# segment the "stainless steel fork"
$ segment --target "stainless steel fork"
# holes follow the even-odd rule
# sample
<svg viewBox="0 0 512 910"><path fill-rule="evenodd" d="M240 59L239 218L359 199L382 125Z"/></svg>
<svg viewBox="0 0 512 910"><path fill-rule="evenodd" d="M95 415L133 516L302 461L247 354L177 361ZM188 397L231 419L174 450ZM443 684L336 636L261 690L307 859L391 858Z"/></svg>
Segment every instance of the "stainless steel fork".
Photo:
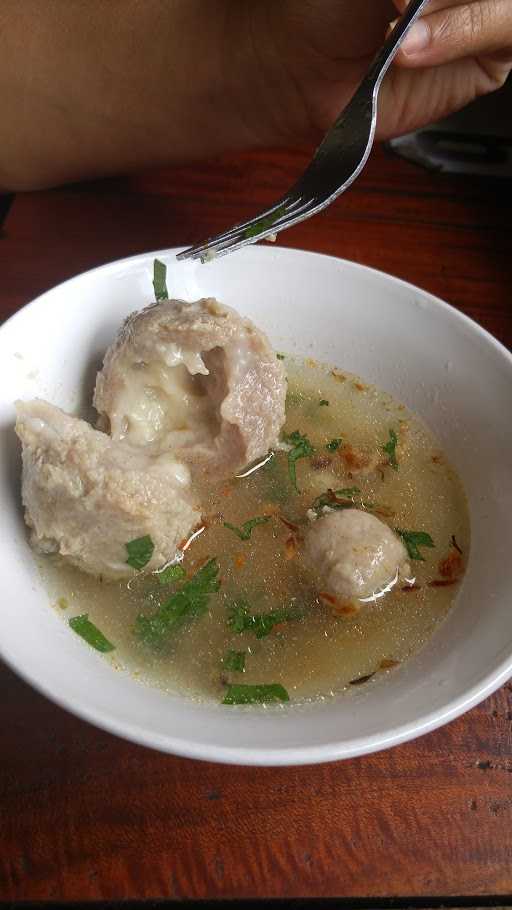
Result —
<svg viewBox="0 0 512 910"><path fill-rule="evenodd" d="M354 95L325 136L307 169L286 195L261 214L214 237L202 244L188 249L178 254L177 259L199 259L203 261L232 252L244 246L273 235L306 219L327 207L353 183L363 168L371 151L376 127L378 94L383 78L408 30L429 0L410 0L404 15L397 23L373 61Z"/></svg>

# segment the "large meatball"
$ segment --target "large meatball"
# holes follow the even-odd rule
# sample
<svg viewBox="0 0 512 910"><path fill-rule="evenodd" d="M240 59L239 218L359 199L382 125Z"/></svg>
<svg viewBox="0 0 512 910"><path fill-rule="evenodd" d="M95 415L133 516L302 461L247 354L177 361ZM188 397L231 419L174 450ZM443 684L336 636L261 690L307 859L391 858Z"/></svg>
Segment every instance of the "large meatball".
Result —
<svg viewBox="0 0 512 910"><path fill-rule="evenodd" d="M143 571L151 571L174 558L180 542L198 522L200 515L190 502L188 489L189 469L165 456L150 456L126 443L112 441L108 436L80 420L41 400L17 403L16 431L23 445L22 497L33 544L38 551L59 553L81 569L93 574L113 578L130 577L136 571L127 564L126 543L149 534L154 545L153 555Z"/></svg>
<svg viewBox="0 0 512 910"><path fill-rule="evenodd" d="M116 340L106 353L103 367L97 378L94 401L103 425L115 440L124 440L135 446L144 446L154 453L174 452L178 460L206 469L209 476L227 475L262 456L277 442L285 417L286 380L284 371L265 336L250 321L209 297L190 303L174 300L161 302L129 316Z"/></svg>

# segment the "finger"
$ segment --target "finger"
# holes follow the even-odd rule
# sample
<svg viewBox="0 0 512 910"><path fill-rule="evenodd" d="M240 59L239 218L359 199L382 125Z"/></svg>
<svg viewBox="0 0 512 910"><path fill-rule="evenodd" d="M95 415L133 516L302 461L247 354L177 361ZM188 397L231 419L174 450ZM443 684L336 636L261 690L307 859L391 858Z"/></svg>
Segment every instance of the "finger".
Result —
<svg viewBox="0 0 512 910"><path fill-rule="evenodd" d="M497 86L495 77L488 67L483 67L474 59L468 58L461 61L452 62L437 67L424 69L405 69L401 67L391 68L384 81L380 94L377 127L377 138L381 140L409 132L436 121L461 108L478 97L493 91Z"/></svg>
<svg viewBox="0 0 512 910"><path fill-rule="evenodd" d="M433 12L444 9L448 7L453 7L461 4L461 0L430 0L422 12L422 16L428 15ZM403 14L406 8L409 4L410 0L392 0L399 13Z"/></svg>
<svg viewBox="0 0 512 910"><path fill-rule="evenodd" d="M446 7L424 16L412 26L403 43L396 59L400 65L414 67L436 66L469 57L478 57L489 56L505 62L512 61L512 3L508 0L475 0L475 2L468 2Z"/></svg>

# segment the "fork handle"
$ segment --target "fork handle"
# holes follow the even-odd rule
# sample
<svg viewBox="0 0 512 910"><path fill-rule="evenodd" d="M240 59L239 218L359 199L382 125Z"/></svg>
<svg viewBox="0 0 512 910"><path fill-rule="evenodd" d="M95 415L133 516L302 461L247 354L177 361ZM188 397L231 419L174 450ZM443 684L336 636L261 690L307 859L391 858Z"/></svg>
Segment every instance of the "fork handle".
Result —
<svg viewBox="0 0 512 910"><path fill-rule="evenodd" d="M363 82L372 85L374 91L378 89L405 36L412 25L430 0L410 0L403 15L398 21L369 67Z"/></svg>

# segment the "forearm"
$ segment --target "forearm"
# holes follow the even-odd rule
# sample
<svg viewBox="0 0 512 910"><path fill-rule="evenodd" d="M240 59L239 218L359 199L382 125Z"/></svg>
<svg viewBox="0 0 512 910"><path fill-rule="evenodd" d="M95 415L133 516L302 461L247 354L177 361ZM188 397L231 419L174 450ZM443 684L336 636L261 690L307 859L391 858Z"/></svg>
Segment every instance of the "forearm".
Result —
<svg viewBox="0 0 512 910"><path fill-rule="evenodd" d="M226 45L237 26L231 0L31 0L3 0L0 16L0 190L33 189L79 179L149 167L218 153L225 149L255 144L248 124L238 115L231 85L226 85Z"/></svg>
<svg viewBox="0 0 512 910"><path fill-rule="evenodd" d="M391 0L201 0L0 0L0 191L31 189L82 179L207 157L226 150L318 140L352 95L395 13ZM400 55L384 82L380 97L377 135L381 138L403 133L435 120L502 84L512 67L512 0L430 0L422 27L428 43ZM401 12L408 0L394 0Z"/></svg>

